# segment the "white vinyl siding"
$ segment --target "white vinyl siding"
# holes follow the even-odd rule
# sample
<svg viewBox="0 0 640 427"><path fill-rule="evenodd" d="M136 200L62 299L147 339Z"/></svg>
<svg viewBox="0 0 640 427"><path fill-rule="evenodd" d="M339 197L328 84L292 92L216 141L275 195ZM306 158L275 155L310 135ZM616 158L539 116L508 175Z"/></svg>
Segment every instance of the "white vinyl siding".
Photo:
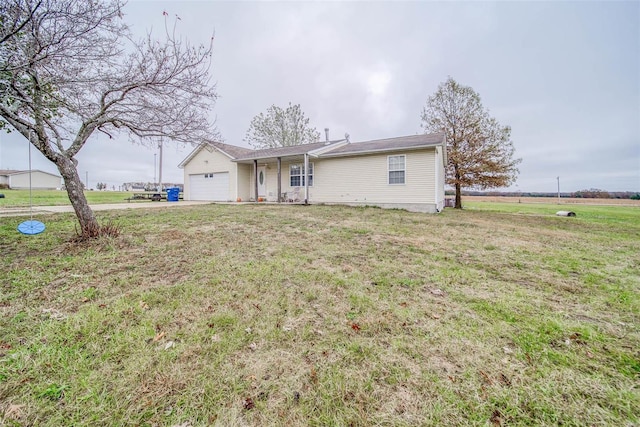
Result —
<svg viewBox="0 0 640 427"><path fill-rule="evenodd" d="M252 192L251 180L253 165L243 164L237 164L237 192L235 200L239 197L241 201L250 201Z"/></svg>
<svg viewBox="0 0 640 427"><path fill-rule="evenodd" d="M388 182L390 185L405 184L405 155L396 155L394 156L388 156Z"/></svg>
<svg viewBox="0 0 640 427"><path fill-rule="evenodd" d="M435 202L439 211L444 207L445 192L444 188L445 184L445 173L443 149L442 147L437 147L436 150L435 163L434 167L435 169L436 177Z"/></svg>
<svg viewBox="0 0 640 427"><path fill-rule="evenodd" d="M346 157L315 160L315 174L320 178L310 190L310 203L410 203L414 204L423 203L433 204L436 197L435 148L408 152L404 154L405 160L405 185L388 185L388 155L384 154Z"/></svg>
<svg viewBox="0 0 640 427"><path fill-rule="evenodd" d="M31 183L30 182L29 171L15 174L9 176L7 182L12 189L26 189L30 186L34 189L59 189L62 185L62 181L61 177L40 171L32 171L31 178Z"/></svg>

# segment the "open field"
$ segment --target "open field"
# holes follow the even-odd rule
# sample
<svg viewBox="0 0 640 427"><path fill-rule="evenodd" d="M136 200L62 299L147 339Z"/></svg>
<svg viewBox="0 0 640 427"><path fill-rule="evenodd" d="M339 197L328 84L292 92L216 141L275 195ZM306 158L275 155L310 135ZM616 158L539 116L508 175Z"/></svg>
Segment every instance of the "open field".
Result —
<svg viewBox="0 0 640 427"><path fill-rule="evenodd" d="M0 218L0 425L87 426L100 425L219 426L246 425L332 426L499 425L631 426L640 423L640 209L631 207L580 206L576 218L555 217L556 205L470 203L464 211L449 209L436 216L401 211L333 206L213 205L167 209L96 212L101 221L113 221L122 227L122 236L78 245L69 242L74 236L73 214L47 215L45 234L23 237L14 230L21 218Z"/></svg>
<svg viewBox="0 0 640 427"><path fill-rule="evenodd" d="M609 199L575 198L561 198L559 204L557 198L549 197L509 197L487 196L462 196L463 202L478 203L486 202L493 203L513 203L536 204L547 204L562 207L562 205L600 205L623 206L635 206L640 207L640 200L620 199L609 198Z"/></svg>
<svg viewBox="0 0 640 427"><path fill-rule="evenodd" d="M32 190L32 200L33 206L48 206L71 205L66 191L54 190ZM89 204L126 203L125 199L132 196L133 192L97 191L84 191ZM0 190L0 193L4 194L6 198L0 198L0 208L6 208L29 207L29 190Z"/></svg>

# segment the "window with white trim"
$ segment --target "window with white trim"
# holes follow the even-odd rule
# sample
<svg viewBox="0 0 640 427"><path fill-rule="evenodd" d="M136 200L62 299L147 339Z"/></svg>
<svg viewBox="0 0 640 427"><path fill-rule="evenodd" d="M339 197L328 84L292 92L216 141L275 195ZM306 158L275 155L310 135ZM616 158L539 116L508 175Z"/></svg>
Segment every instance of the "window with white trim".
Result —
<svg viewBox="0 0 640 427"><path fill-rule="evenodd" d="M405 178L406 168L405 170L406 159L405 155L398 155L396 156L388 156L388 184L392 185L395 184L405 184Z"/></svg>
<svg viewBox="0 0 640 427"><path fill-rule="evenodd" d="M300 187L305 185L305 175L304 164L290 164L290 187ZM313 185L313 176L314 170L313 163L309 163L309 186L312 187Z"/></svg>

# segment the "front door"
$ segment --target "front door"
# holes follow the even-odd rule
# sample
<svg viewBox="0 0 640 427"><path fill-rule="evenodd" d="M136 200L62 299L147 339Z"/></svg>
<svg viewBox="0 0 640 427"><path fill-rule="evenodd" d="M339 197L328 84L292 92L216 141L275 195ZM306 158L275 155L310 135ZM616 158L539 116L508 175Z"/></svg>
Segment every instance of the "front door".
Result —
<svg viewBox="0 0 640 427"><path fill-rule="evenodd" d="M266 168L265 166L261 166L257 168L258 180L258 197L265 197L266 195Z"/></svg>

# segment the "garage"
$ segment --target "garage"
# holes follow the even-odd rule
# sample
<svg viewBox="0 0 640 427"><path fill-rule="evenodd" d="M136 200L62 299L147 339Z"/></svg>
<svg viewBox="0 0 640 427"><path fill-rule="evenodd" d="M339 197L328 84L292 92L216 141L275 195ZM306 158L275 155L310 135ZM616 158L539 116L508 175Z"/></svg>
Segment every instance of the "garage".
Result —
<svg viewBox="0 0 640 427"><path fill-rule="evenodd" d="M217 201L226 201L230 200L229 193L229 172L222 172L220 173L210 173L191 175L189 177L189 182L190 200Z"/></svg>

